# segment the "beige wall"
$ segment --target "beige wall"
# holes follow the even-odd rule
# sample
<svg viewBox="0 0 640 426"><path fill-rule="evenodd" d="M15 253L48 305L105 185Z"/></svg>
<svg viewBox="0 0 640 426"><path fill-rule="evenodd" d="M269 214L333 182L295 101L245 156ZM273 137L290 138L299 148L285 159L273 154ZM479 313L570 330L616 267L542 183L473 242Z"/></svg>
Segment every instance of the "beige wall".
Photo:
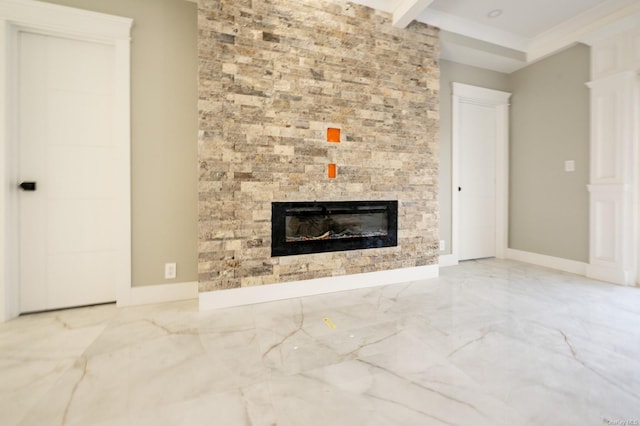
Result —
<svg viewBox="0 0 640 426"><path fill-rule="evenodd" d="M452 114L451 99L452 93L451 88L453 82L463 83L496 90L509 91L508 76L502 73L442 60L440 64L440 148L439 152L440 158L439 180L440 184L439 201L440 223L439 227L440 239L445 241L445 250L440 254L451 254L451 233L452 227L451 216L452 212L451 205L451 198L452 194L451 187L452 182L451 167L452 162L451 151L451 132L452 124L451 120Z"/></svg>
<svg viewBox="0 0 640 426"><path fill-rule="evenodd" d="M197 280L197 9L196 4L182 0L45 0L52 3L133 18L131 59L132 89L132 284L138 286ZM164 280L164 266L165 262L176 262L178 275L176 280Z"/></svg>
<svg viewBox="0 0 640 426"><path fill-rule="evenodd" d="M572 260L588 262L588 197L587 188L589 168L589 92L585 84L589 79L590 52L588 46L578 45L572 48L540 61L510 75L509 80L511 92L510 169L510 197L509 244L510 248ZM575 172L568 173L564 171L564 160L576 160Z"/></svg>

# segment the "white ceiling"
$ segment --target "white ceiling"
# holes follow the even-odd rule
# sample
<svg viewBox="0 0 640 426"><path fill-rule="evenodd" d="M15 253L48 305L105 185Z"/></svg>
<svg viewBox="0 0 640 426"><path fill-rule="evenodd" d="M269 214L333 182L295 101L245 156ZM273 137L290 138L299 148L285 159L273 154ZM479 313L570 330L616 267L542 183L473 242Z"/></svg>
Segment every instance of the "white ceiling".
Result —
<svg viewBox="0 0 640 426"><path fill-rule="evenodd" d="M606 0L476 0L434 0L430 7L435 10L518 35L527 38L532 38L600 4L605 3ZM494 10L501 10L502 14L495 18L491 18L487 15Z"/></svg>
<svg viewBox="0 0 640 426"><path fill-rule="evenodd" d="M404 28L414 19L443 29L441 52L442 58L503 72L511 72L539 59L579 42L588 44L614 30L640 26L640 0L351 0L358 3L393 14L393 25ZM501 10L500 16L491 19L488 15L492 10Z"/></svg>

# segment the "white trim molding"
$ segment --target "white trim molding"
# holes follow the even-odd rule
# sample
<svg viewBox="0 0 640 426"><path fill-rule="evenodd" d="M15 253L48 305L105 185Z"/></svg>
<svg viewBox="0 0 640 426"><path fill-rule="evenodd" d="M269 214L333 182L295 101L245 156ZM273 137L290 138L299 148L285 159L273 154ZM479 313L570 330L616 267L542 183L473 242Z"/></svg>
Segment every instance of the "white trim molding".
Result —
<svg viewBox="0 0 640 426"><path fill-rule="evenodd" d="M115 40L130 40L130 30L133 23L132 19L89 11L32 0L0 0L0 19L10 22L14 26L36 29L45 33L64 35L87 40L98 40L111 43Z"/></svg>
<svg viewBox="0 0 640 426"><path fill-rule="evenodd" d="M585 276L589 265L587 263L550 256L508 248L506 251L506 258L509 259L536 265L579 275Z"/></svg>
<svg viewBox="0 0 640 426"><path fill-rule="evenodd" d="M114 129L118 146L118 208L116 213L118 224L118 256L114 268L117 278L115 285L117 299L131 299L131 273L130 174L130 35L132 19L91 12L32 0L0 0L0 92L0 165L0 237L2 241L0 248L0 322L19 315L19 289L17 247L18 241L17 228L17 173L15 169L17 160L17 122L15 114L17 98L15 82L17 78L16 62L19 32L25 31L110 45L115 49Z"/></svg>
<svg viewBox="0 0 640 426"><path fill-rule="evenodd" d="M185 282L181 283L162 284L146 286L132 287L127 298L118 299L117 304L118 307L168 302L194 299L198 298L198 282Z"/></svg>
<svg viewBox="0 0 640 426"><path fill-rule="evenodd" d="M635 0L612 0L603 2L588 10L571 18L530 40L527 49L527 62L534 62L573 45L579 41L590 45L600 34L609 32L615 29L627 28L637 24L640 11L640 4Z"/></svg>
<svg viewBox="0 0 640 426"><path fill-rule="evenodd" d="M456 265L459 260L459 197L457 189L459 185L460 137L460 126L464 125L460 119L460 107L462 103L471 103L495 108L496 116L496 177L496 258L504 258L508 243L508 197L509 155L508 147L509 141L509 101L511 93L454 82L452 86L452 190L451 198L452 202L452 257L443 260L449 265Z"/></svg>
<svg viewBox="0 0 640 426"><path fill-rule="evenodd" d="M634 206L634 192L631 185L621 184L588 185L590 200L590 257L589 266L586 273L587 277L623 285L636 285L636 255L637 245L635 229L638 218L633 214L636 210Z"/></svg>
<svg viewBox="0 0 640 426"><path fill-rule="evenodd" d="M314 279L233 289L205 292L199 293L199 310L208 310L247 305L266 302L351 290L437 278L439 274L439 268L437 264L424 266L390 270Z"/></svg>

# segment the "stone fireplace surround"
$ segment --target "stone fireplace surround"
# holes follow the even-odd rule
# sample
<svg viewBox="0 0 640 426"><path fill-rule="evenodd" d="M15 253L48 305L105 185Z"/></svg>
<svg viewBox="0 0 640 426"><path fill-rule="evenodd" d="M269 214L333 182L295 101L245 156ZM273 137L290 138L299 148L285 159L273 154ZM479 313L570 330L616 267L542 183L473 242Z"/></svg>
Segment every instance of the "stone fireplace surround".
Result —
<svg viewBox="0 0 640 426"><path fill-rule="evenodd" d="M268 292L266 284L299 282L340 277L334 281L339 289L349 275L385 277L384 282L416 278L414 274L437 273L438 251L437 181L438 169L438 29L414 22L406 29L392 28L391 15L347 2L299 0L200 0L198 9L199 43L199 292L208 294L222 290L261 286ZM393 247L271 258L271 205L272 201L359 200L398 200L398 245ZM326 143L327 128L341 129L341 143ZM337 164L337 178L327 179L327 164Z"/></svg>

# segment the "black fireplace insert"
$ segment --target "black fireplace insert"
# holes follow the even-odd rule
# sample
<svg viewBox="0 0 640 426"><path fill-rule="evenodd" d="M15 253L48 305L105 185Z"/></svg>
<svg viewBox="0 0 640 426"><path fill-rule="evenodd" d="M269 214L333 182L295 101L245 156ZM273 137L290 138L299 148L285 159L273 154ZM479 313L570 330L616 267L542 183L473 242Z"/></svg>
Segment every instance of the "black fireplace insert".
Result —
<svg viewBox="0 0 640 426"><path fill-rule="evenodd" d="M324 202L272 202L272 256L283 256L325 252L397 246L397 201L346 201Z"/></svg>

